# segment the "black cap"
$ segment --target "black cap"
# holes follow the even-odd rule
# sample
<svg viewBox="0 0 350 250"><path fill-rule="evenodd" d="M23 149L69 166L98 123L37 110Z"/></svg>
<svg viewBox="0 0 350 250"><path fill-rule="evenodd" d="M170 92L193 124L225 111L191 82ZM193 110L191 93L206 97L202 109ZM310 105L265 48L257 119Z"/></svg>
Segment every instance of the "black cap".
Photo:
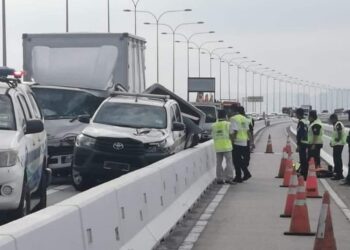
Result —
<svg viewBox="0 0 350 250"><path fill-rule="evenodd" d="M304 110L302 108L298 108L296 111L296 114L302 116L304 116Z"/></svg>
<svg viewBox="0 0 350 250"><path fill-rule="evenodd" d="M225 110L221 109L219 109L218 112L218 119L226 119L227 118L227 114Z"/></svg>
<svg viewBox="0 0 350 250"><path fill-rule="evenodd" d="M309 117L311 117L315 119L317 119L318 115L317 117L317 111L315 110L311 110L309 114Z"/></svg>

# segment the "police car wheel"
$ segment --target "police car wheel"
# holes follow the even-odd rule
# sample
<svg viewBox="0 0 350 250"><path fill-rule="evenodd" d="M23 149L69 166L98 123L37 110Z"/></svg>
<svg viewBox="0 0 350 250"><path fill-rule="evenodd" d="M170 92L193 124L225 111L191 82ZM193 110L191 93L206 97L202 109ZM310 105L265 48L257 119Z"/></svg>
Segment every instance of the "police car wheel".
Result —
<svg viewBox="0 0 350 250"><path fill-rule="evenodd" d="M92 187L93 186L93 182L91 178L89 176L81 174L80 172L73 169L72 170L72 178L73 186L74 186L76 190L80 191L84 191Z"/></svg>
<svg viewBox="0 0 350 250"><path fill-rule="evenodd" d="M40 201L36 208L36 210L39 210L45 208L47 205L47 175L45 169L46 168L43 168L42 177L40 183L40 185L37 191L37 193L40 199Z"/></svg>
<svg viewBox="0 0 350 250"><path fill-rule="evenodd" d="M22 190L21 198L19 206L17 209L13 211L13 215L14 219L17 219L25 216L29 214L30 212L31 202L31 198L30 191L27 185L26 176L24 179Z"/></svg>

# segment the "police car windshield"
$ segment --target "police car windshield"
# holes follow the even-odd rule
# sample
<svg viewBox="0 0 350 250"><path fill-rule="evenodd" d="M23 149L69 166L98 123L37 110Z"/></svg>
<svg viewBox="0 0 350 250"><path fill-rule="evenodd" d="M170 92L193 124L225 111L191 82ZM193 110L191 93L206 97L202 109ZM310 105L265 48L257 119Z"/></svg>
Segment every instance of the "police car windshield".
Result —
<svg viewBox="0 0 350 250"><path fill-rule="evenodd" d="M33 88L37 98L38 103L43 112L44 116L46 120L65 119L70 119L75 118L80 115L88 115L92 116L98 107L105 98L95 96L86 92L82 91L68 90L64 89L42 88Z"/></svg>
<svg viewBox="0 0 350 250"><path fill-rule="evenodd" d="M108 102L104 104L96 115L94 122L103 124L123 127L140 128L148 128L161 129L166 128L167 121L165 108L163 107L154 106L137 104L115 103Z"/></svg>
<svg viewBox="0 0 350 250"><path fill-rule="evenodd" d="M9 96L4 95L0 95L0 130L14 130L16 129L15 122L15 117L13 111L12 102Z"/></svg>
<svg viewBox="0 0 350 250"><path fill-rule="evenodd" d="M216 111L215 107L209 106L197 106L197 108L204 112L206 114L206 118L205 122L208 123L212 123L216 122L217 118L216 115Z"/></svg>

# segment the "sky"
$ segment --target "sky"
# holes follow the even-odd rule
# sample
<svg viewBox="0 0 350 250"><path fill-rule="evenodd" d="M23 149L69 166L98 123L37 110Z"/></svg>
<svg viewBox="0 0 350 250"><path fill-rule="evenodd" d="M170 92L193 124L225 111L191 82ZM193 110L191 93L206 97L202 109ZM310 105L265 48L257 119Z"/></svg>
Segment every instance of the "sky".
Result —
<svg viewBox="0 0 350 250"><path fill-rule="evenodd" d="M204 21L202 25L188 25L180 28L179 32L188 35L198 32L216 31L215 33L196 36L193 41L199 44L208 41L224 40L223 44L213 43L207 44L204 48L211 49L218 47L233 46L235 51L239 51L241 55L284 74L333 88L347 88L350 69L350 1L345 0L191 0L139 0L138 10L148 10L158 15L164 11L190 8L193 12L170 13L162 17L161 22L175 27L178 23ZM21 34L26 33L56 33L65 31L65 0L6 0L7 22L8 66L22 69L22 47ZM107 0L69 0L70 32L107 32ZM139 13L137 23L138 35L147 39L146 60L146 80L148 86L156 82L156 26L144 25L144 22L154 22L150 15ZM133 13L125 13L122 9L133 9L132 0L110 0L111 20L111 32L120 33L125 32L134 33ZM169 88L172 86L172 36L160 35L160 83ZM185 44L176 43L176 64L175 79L176 93L186 97L187 60ZM227 64L222 64L221 94L223 99L236 98L237 70L234 66L230 71L231 93L228 92L228 77ZM190 76L198 77L198 54L194 49L190 54ZM209 76L209 56L201 55L201 77ZM213 75L216 79L217 87L217 98L219 94L219 60L213 60ZM244 72L240 72L240 96L244 96ZM252 94L252 74L248 74L248 92ZM259 88L259 76L255 75L255 96ZM269 84L269 94L272 95L273 85L272 80ZM266 94L265 78L263 80L263 94ZM219 56L230 51L219 50ZM162 27L160 32L168 32L167 27ZM311 88L311 101L315 94ZM321 100L316 100L316 104L320 106ZM296 95L291 95L296 103ZM282 102L289 98L282 98ZM183 40L179 35L178 40ZM225 58L230 59L229 55Z"/></svg>

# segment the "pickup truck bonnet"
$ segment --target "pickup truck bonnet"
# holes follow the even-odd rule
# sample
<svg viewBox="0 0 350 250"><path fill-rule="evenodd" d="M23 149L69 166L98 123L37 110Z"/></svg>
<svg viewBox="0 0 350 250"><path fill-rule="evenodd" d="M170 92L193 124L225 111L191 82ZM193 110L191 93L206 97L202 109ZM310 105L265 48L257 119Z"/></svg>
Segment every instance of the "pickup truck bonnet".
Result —
<svg viewBox="0 0 350 250"><path fill-rule="evenodd" d="M84 128L83 134L96 138L99 137L124 138L129 138L134 139L140 141L144 143L158 142L163 140L167 137L168 133L165 129L140 129L120 127L94 123L89 125L85 130Z"/></svg>
<svg viewBox="0 0 350 250"><path fill-rule="evenodd" d="M73 48L66 47L64 48L52 48L45 46L35 46L32 51L32 60L33 80L43 85L52 86L57 85L58 82L62 86L67 86L77 88L83 88L101 90L106 90L112 87L113 72L115 67L118 55L118 48L110 45L108 46L95 47Z"/></svg>

